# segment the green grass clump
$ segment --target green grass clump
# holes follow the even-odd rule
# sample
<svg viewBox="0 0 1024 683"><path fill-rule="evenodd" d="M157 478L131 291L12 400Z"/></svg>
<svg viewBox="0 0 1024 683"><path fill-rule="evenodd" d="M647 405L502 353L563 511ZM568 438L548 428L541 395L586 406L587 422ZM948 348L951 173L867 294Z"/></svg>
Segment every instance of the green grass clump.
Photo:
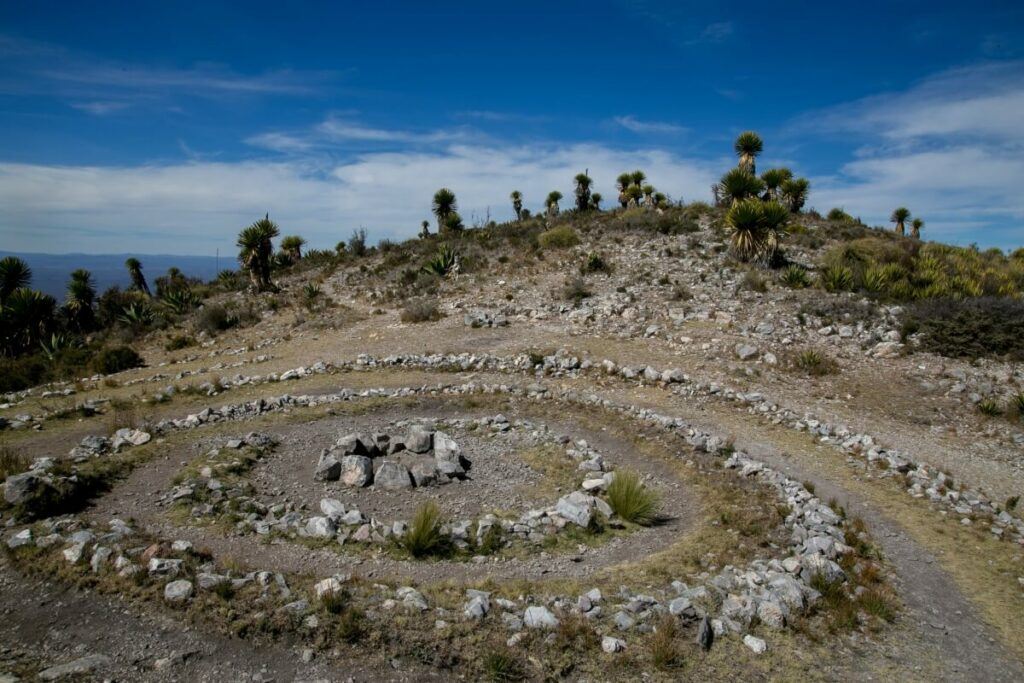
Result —
<svg viewBox="0 0 1024 683"><path fill-rule="evenodd" d="M420 558L435 554L441 554L448 549L448 540L442 531L441 512L437 504L432 501L427 501L418 508L410 522L406 533L398 541L399 545L415 558Z"/></svg>
<svg viewBox="0 0 1024 683"><path fill-rule="evenodd" d="M624 520L643 526L653 525L658 519L659 496L654 492L645 488L636 472L632 471L617 471L615 476L607 491L607 501L614 513Z"/></svg>
<svg viewBox="0 0 1024 683"><path fill-rule="evenodd" d="M814 349L806 349L796 354L792 361L793 367L802 372L812 376L822 376L832 374L837 371L837 365L834 360Z"/></svg>
<svg viewBox="0 0 1024 683"><path fill-rule="evenodd" d="M977 404L978 411L984 415L990 417L996 417L1002 414L1003 410L997 401L991 398L985 398Z"/></svg>
<svg viewBox="0 0 1024 683"><path fill-rule="evenodd" d="M573 228L566 226L558 226L541 233L538 237L538 243L543 248L567 248L575 246L580 242L578 235Z"/></svg>

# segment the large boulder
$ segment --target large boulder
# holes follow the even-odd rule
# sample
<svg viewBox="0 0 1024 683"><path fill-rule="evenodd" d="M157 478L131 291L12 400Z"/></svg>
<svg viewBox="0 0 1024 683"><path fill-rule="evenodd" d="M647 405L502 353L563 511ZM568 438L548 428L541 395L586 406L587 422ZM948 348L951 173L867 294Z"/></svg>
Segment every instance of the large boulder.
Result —
<svg viewBox="0 0 1024 683"><path fill-rule="evenodd" d="M434 456L439 460L458 462L462 452L458 444L448 435L442 431L436 431L433 436L433 440Z"/></svg>
<svg viewBox="0 0 1024 683"><path fill-rule="evenodd" d="M340 478L345 485L357 487L364 487L373 482L374 476L372 462L370 458L360 455L349 455L342 458Z"/></svg>
<svg viewBox="0 0 1024 683"><path fill-rule="evenodd" d="M332 450L341 456L350 455L367 455L367 445L362 436L355 433L351 433L341 437L336 441L335 446Z"/></svg>
<svg viewBox="0 0 1024 683"><path fill-rule="evenodd" d="M26 472L7 477L4 486L4 499L10 505L26 504L43 495L50 486L43 477L34 472Z"/></svg>
<svg viewBox="0 0 1024 683"><path fill-rule="evenodd" d="M165 586L164 596L166 601L172 603L179 603L184 602L191 598L193 591L193 584L187 580L177 580L169 583Z"/></svg>
<svg viewBox="0 0 1024 683"><path fill-rule="evenodd" d="M314 473L314 479L318 481L335 481L339 479L342 471L342 465L332 453L325 451L321 456Z"/></svg>
<svg viewBox="0 0 1024 683"><path fill-rule="evenodd" d="M397 489L410 488L414 485L409 470L402 463L385 460L377 470L374 476L374 482L376 486L386 489Z"/></svg>
<svg viewBox="0 0 1024 683"><path fill-rule="evenodd" d="M433 432L420 425L413 425L409 429L403 442L406 449L415 453L425 453L432 449L433 443Z"/></svg>
<svg viewBox="0 0 1024 683"><path fill-rule="evenodd" d="M425 458L414 462L410 468L410 472L414 482L417 487L428 486L437 483L439 473L437 465L433 459Z"/></svg>

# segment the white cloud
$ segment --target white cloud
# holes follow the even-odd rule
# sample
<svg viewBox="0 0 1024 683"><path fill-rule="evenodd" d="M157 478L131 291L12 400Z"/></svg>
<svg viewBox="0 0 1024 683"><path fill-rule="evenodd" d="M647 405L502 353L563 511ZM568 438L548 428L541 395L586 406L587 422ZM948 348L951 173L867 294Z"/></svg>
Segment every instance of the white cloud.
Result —
<svg viewBox="0 0 1024 683"><path fill-rule="evenodd" d="M349 140L379 142L422 143L436 143L464 139L467 135L464 131L456 130L442 130L423 132L417 132L406 130L388 129L371 127L344 119L330 117L316 127L316 132L324 138L334 141Z"/></svg>
<svg viewBox="0 0 1024 683"><path fill-rule="evenodd" d="M665 122L653 121L642 121L631 115L613 117L614 123L626 129L639 134L678 134L686 132L686 128L679 125Z"/></svg>
<svg viewBox="0 0 1024 683"><path fill-rule="evenodd" d="M982 64L954 69L929 77L905 91L875 96L801 117L794 126L795 130L842 134L862 143L853 161L842 166L837 175L813 178L811 203L820 209L840 206L872 223L884 225L895 206L906 206L927 221L929 237L962 243L975 242L1012 248L1024 243L1024 197L1019 189L1024 185L1024 130L1019 124L1020 112L1024 110L1024 61Z"/></svg>
<svg viewBox="0 0 1024 683"><path fill-rule="evenodd" d="M269 132L264 134L255 135L245 139L245 143L249 145L277 152L286 153L302 152L310 149L314 144L307 139L286 133L278 132Z"/></svg>
<svg viewBox="0 0 1024 683"><path fill-rule="evenodd" d="M614 177L624 169L643 168L657 188L676 198L706 198L718 166L689 161L658 150L622 151L596 145L501 147L459 144L439 151L370 153L333 167L291 162L194 163L158 166L116 167L69 167L0 163L0 202L6 209L0 220L7 250L105 253L126 251L212 254L216 247L228 254L239 228L268 211L286 233L301 233L317 247L330 247L362 225L374 239L410 237L417 232L420 220L429 217L430 196L444 185L456 190L464 220L511 217L508 194L513 188L524 192L527 206L537 210L548 191L558 189L571 198L572 177L586 167L610 205L615 199Z"/></svg>
<svg viewBox="0 0 1024 683"><path fill-rule="evenodd" d="M700 41L705 42L721 42L732 36L735 31L734 23L730 21L718 22L712 23L706 26L701 33L700 37Z"/></svg>

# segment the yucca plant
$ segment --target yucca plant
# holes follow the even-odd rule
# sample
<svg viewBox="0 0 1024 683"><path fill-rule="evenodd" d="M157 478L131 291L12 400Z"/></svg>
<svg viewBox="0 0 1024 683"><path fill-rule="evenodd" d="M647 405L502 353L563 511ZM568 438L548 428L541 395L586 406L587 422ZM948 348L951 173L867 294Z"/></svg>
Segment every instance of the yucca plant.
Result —
<svg viewBox="0 0 1024 683"><path fill-rule="evenodd" d="M457 211L457 201L454 192L447 188L443 187L434 193L432 204L432 211L437 219L438 231L440 233L445 229L447 220L451 214Z"/></svg>
<svg viewBox="0 0 1024 683"><path fill-rule="evenodd" d="M276 223L270 220L268 213L264 218L257 221L240 231L236 244L239 248L239 261L249 272L252 285L256 291L273 291L277 289L271 280L271 262L273 255L273 247L272 240L279 236L279 229Z"/></svg>
<svg viewBox="0 0 1024 683"><path fill-rule="evenodd" d="M549 215L556 215L559 211L558 203L563 197L562 193L556 190L550 192L547 196L545 204Z"/></svg>
<svg viewBox="0 0 1024 683"><path fill-rule="evenodd" d="M88 331L95 325L95 312L94 308L96 296L95 284L91 273L85 269L77 269L72 272L68 285L64 309L71 323L80 331Z"/></svg>
<svg viewBox="0 0 1024 683"><path fill-rule="evenodd" d="M744 168L738 166L724 174L718 183L720 198L729 204L735 204L750 198L758 196L764 189L764 183L758 178Z"/></svg>
<svg viewBox="0 0 1024 683"><path fill-rule="evenodd" d="M783 183L792 178L792 172L787 168L774 168L766 170L760 177L765 187L765 193L763 197L767 202L780 199L780 189Z"/></svg>
<svg viewBox="0 0 1024 683"><path fill-rule="evenodd" d="M510 197L517 222L522 220L523 201L522 193L517 190L511 191Z"/></svg>
<svg viewBox="0 0 1024 683"><path fill-rule="evenodd" d="M895 233L901 236L905 235L905 222L911 217L911 212L906 207L897 207L892 213L889 221L895 224Z"/></svg>
<svg viewBox="0 0 1024 683"><path fill-rule="evenodd" d="M144 293L147 296L151 296L151 293L143 273L141 263L137 258L131 257L125 261L125 265L128 271L131 282L131 289Z"/></svg>
<svg viewBox="0 0 1024 683"><path fill-rule="evenodd" d="M585 173L579 173L574 177L576 210L582 213L590 209L591 199L591 189L593 182L591 178Z"/></svg>
<svg viewBox="0 0 1024 683"><path fill-rule="evenodd" d="M299 261L302 257L302 249L307 243L305 239L300 236L294 235L284 237L281 241L280 246L293 262Z"/></svg>
<svg viewBox="0 0 1024 683"><path fill-rule="evenodd" d="M627 199L627 207L635 207L639 206L643 196L643 192L641 187L637 185L631 185L625 189L625 195Z"/></svg>
<svg viewBox="0 0 1024 683"><path fill-rule="evenodd" d="M784 182L781 186L782 197L791 212L796 213L801 211L808 197L810 184L808 180L804 178L796 178Z"/></svg>
<svg viewBox="0 0 1024 683"><path fill-rule="evenodd" d="M423 271L443 278L448 276L453 273L458 262L458 253L447 244L441 244L434 256L429 259L422 269Z"/></svg>
<svg viewBox="0 0 1024 683"><path fill-rule="evenodd" d="M841 265L830 265L821 270L818 277L821 285L826 291L833 292L847 291L851 289L854 283L853 272L849 267Z"/></svg>
<svg viewBox="0 0 1024 683"><path fill-rule="evenodd" d="M633 171L630 175L630 181L633 186L641 187L646 179L646 175L643 171L638 169Z"/></svg>
<svg viewBox="0 0 1024 683"><path fill-rule="evenodd" d="M419 506L409 523L406 533L398 541L399 545L416 558L420 558L433 554L438 554L446 550L448 545L448 540L442 531L441 510L434 501L428 501Z"/></svg>
<svg viewBox="0 0 1024 683"><path fill-rule="evenodd" d="M632 177L630 173L626 172L619 175L616 180L616 186L619 192L618 196L618 200L622 208L626 208L628 204L629 198L626 191L632 183Z"/></svg>
<svg viewBox="0 0 1024 683"><path fill-rule="evenodd" d="M648 526L656 523L659 518L658 509L660 500L657 493L646 488L635 471L627 470L617 470L613 480L606 490L607 501L613 512L623 520L643 526Z"/></svg>
<svg viewBox="0 0 1024 683"><path fill-rule="evenodd" d="M597 192L593 192L591 196L591 208L595 211L600 211L600 205L603 200L602 194Z"/></svg>
<svg viewBox="0 0 1024 683"><path fill-rule="evenodd" d="M810 286L810 280L805 269L799 265L791 264L784 269L781 274L780 279L782 283L791 288L800 289Z"/></svg>
<svg viewBox="0 0 1024 683"><path fill-rule="evenodd" d="M32 275L31 270L24 260L15 256L8 256L0 259L0 305L18 289L27 288L31 280Z"/></svg>
<svg viewBox="0 0 1024 683"><path fill-rule="evenodd" d="M22 286L10 293L0 307L0 336L4 354L17 355L30 349L36 348L40 341L45 338L56 325L56 301L53 297Z"/></svg>
<svg viewBox="0 0 1024 683"><path fill-rule="evenodd" d="M911 222L911 237L914 239L920 239L921 230L924 226L924 221L919 218L913 218Z"/></svg>
<svg viewBox="0 0 1024 683"><path fill-rule="evenodd" d="M790 212L786 207L773 200L762 204L761 211L761 219L764 236L762 250L762 255L766 262L772 262L779 252L781 242L787 233L786 229L790 219Z"/></svg>
<svg viewBox="0 0 1024 683"><path fill-rule="evenodd" d="M757 199L748 199L735 204L726 214L725 223L730 232L730 241L733 254L742 261L749 262L761 254L765 244L765 232L763 220L763 204Z"/></svg>
<svg viewBox="0 0 1024 683"><path fill-rule="evenodd" d="M739 135L734 143L734 149L739 159L739 167L752 175L756 174L756 167L755 162L756 158L763 150L763 141L759 135L752 131L744 131Z"/></svg>

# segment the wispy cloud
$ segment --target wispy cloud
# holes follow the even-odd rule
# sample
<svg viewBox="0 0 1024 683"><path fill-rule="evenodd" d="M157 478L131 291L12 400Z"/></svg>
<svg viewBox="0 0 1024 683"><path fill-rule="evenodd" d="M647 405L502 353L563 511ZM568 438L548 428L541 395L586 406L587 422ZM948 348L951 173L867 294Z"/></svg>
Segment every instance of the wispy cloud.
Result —
<svg viewBox="0 0 1024 683"><path fill-rule="evenodd" d="M231 163L210 162L114 167L0 164L0 202L5 208L2 224L6 249L52 251L58 239L62 250L93 252L135 250L204 253L231 248L238 229L268 211L287 231L299 231L316 246L332 246L360 226L366 226L373 239L414 236L422 219L430 217L430 197L440 185L455 188L466 221L490 215L498 219L512 218L507 196L512 188L523 192L528 206L539 208L543 197L555 187L569 195L573 176L586 167L606 197L615 196L614 177L624 169L643 168L654 185L675 198L705 198L718 166L655 150L626 151L592 144L509 146L462 144L431 150L366 153L342 164L260 160Z"/></svg>
<svg viewBox="0 0 1024 683"><path fill-rule="evenodd" d="M103 116L125 110L131 107L131 103L120 101L91 101L87 102L78 102L70 104L74 108L98 116Z"/></svg>
<svg viewBox="0 0 1024 683"><path fill-rule="evenodd" d="M642 121L631 115L613 117L613 122L619 126L635 133L642 134L680 134L686 132L686 128L680 125L666 122L654 121Z"/></svg>
<svg viewBox="0 0 1024 683"><path fill-rule="evenodd" d="M147 91L158 89L169 89L195 95L226 94L257 94L304 95L314 92L317 85L326 82L331 75L320 72L297 72L289 70L272 71L254 75L238 74L223 66L204 64L178 69L151 68L146 66L113 64L107 65L73 64L57 68L42 68L34 72L38 77L59 82L117 89Z"/></svg>
<svg viewBox="0 0 1024 683"><path fill-rule="evenodd" d="M447 142L465 139L469 133L462 130L453 130L417 131L402 129L374 128L345 118L330 117L316 127L316 132L328 139L336 141L344 140L411 143L416 144Z"/></svg>
<svg viewBox="0 0 1024 683"><path fill-rule="evenodd" d="M303 152L313 148L313 143L309 140L298 136L280 132L269 132L249 137L245 139L245 143L249 145L277 152L286 153Z"/></svg>
<svg viewBox="0 0 1024 683"><path fill-rule="evenodd" d="M703 29L697 39L691 42L698 43L718 43L723 42L732 36L735 31L734 23L730 21L715 22L708 25Z"/></svg>
<svg viewBox="0 0 1024 683"><path fill-rule="evenodd" d="M474 119L488 122L509 123L541 123L550 120L548 116L531 115L512 112L503 112L487 110L465 110L454 113L457 118Z"/></svg>

